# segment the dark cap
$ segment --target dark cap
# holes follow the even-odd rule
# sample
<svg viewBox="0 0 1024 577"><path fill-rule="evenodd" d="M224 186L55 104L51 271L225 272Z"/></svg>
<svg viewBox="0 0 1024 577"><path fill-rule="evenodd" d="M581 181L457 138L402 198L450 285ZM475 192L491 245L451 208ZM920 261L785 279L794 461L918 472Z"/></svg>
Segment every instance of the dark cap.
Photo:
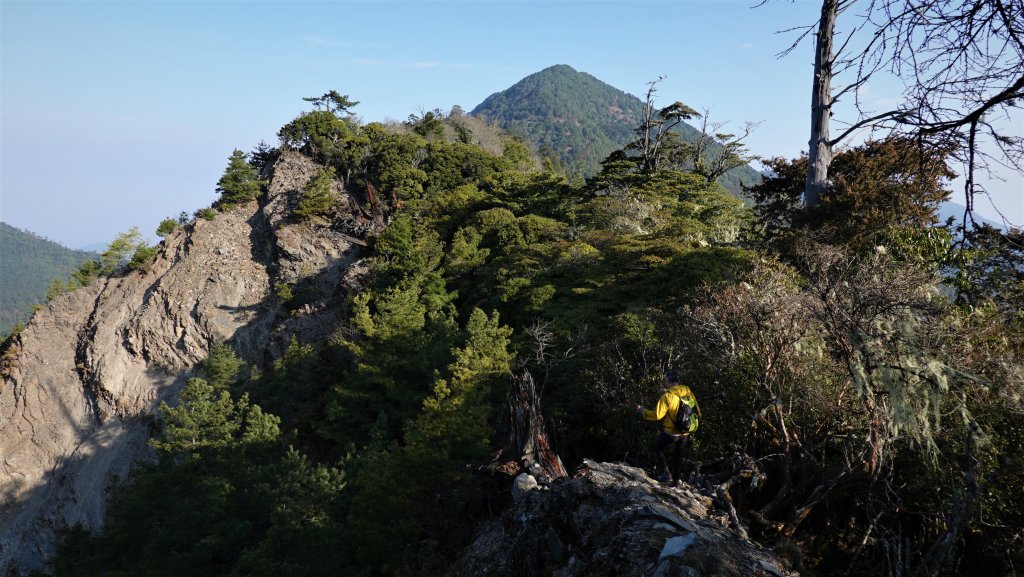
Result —
<svg viewBox="0 0 1024 577"><path fill-rule="evenodd" d="M680 376L678 372L673 370L669 370L671 371L666 371L665 376L665 380L671 383L676 383L676 384L680 383Z"/></svg>

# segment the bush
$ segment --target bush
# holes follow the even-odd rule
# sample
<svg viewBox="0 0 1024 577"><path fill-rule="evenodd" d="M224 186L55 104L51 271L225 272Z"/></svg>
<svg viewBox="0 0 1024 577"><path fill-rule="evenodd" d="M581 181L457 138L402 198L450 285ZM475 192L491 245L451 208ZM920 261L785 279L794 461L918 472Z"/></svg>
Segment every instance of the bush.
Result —
<svg viewBox="0 0 1024 577"><path fill-rule="evenodd" d="M150 265L156 257L158 250L156 246L147 246L141 243L136 249L127 265L127 270L132 271L136 270L147 273L150 269Z"/></svg>
<svg viewBox="0 0 1024 577"><path fill-rule="evenodd" d="M342 143L351 137L354 131L354 125L350 120L337 117L334 113L323 110L319 110L311 112L304 113L280 129L278 135L282 144L286 147L303 151L318 159L332 158L340 154Z"/></svg>
<svg viewBox="0 0 1024 577"><path fill-rule="evenodd" d="M283 303L287 303L294 298L294 293L290 284L283 282L279 282L274 285L275 292L282 302Z"/></svg>
<svg viewBox="0 0 1024 577"><path fill-rule="evenodd" d="M50 301L63 293L68 292L77 288L77 284L75 280L69 280L66 282L59 278L54 278L48 286L46 297L46 302Z"/></svg>
<svg viewBox="0 0 1024 577"><path fill-rule="evenodd" d="M101 263L94 259L83 262L77 270L71 274L73 282L80 286L86 286L99 276L101 272Z"/></svg>
<svg viewBox="0 0 1024 577"><path fill-rule="evenodd" d="M169 217L162 220L159 224L156 230L157 237L165 237L176 229L181 225L178 219Z"/></svg>

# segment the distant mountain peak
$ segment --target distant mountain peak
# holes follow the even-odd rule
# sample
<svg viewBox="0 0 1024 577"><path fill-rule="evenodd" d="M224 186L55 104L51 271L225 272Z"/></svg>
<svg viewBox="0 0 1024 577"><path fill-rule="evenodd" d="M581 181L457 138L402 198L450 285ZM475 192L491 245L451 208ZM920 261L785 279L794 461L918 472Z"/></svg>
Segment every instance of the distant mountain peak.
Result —
<svg viewBox="0 0 1024 577"><path fill-rule="evenodd" d="M613 151L621 149L634 138L634 128L640 124L645 103L639 98L610 85L587 73L579 71L566 64L556 64L527 76L505 90L492 94L472 110L471 115L484 117L502 128L527 140L543 153L555 157L572 170L578 170L587 176L596 173L602 161ZM718 181L734 193L741 194L743 185L758 182L761 176L749 167L739 167ZM682 123L677 129L683 139L692 142L701 134L696 128Z"/></svg>
<svg viewBox="0 0 1024 577"><path fill-rule="evenodd" d="M579 73L576 69L571 66L567 64L555 64L544 69L534 74L541 74L549 72L564 72Z"/></svg>
<svg viewBox="0 0 1024 577"><path fill-rule="evenodd" d="M635 97L565 64L557 64L525 77L506 90L492 94L472 111L472 115L483 116L505 129L530 141L539 149L557 157L568 166L580 165L585 173L593 173L606 156L629 140L634 126L639 122L642 103Z"/></svg>
<svg viewBox="0 0 1024 577"><path fill-rule="evenodd" d="M517 84L534 80L548 80L561 77L570 78L574 78L579 81L597 83L616 92L622 92L622 91L602 81L593 75L583 71L578 70L567 64L556 64L529 75L520 80Z"/></svg>

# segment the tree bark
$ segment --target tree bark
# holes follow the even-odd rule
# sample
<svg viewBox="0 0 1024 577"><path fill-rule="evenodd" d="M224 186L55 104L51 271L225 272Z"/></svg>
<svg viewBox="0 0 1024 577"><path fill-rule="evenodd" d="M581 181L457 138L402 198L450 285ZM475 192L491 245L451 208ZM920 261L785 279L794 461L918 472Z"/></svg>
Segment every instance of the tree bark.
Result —
<svg viewBox="0 0 1024 577"><path fill-rule="evenodd" d="M807 175L805 186L804 204L805 210L811 210L819 206L827 187L828 171L832 158L832 147L830 143L829 124L833 99L831 93L832 67L834 62L833 45L834 29L840 0L823 0L815 46L815 55L812 94L811 119L811 130L809 142Z"/></svg>
<svg viewBox="0 0 1024 577"><path fill-rule="evenodd" d="M543 482L567 476L566 470L558 455L554 451L547 436L533 379L528 371L524 370L522 374L513 378L513 384L508 396L506 411L499 428L499 449L488 469L495 472L502 472L514 477L521 472L527 472Z"/></svg>

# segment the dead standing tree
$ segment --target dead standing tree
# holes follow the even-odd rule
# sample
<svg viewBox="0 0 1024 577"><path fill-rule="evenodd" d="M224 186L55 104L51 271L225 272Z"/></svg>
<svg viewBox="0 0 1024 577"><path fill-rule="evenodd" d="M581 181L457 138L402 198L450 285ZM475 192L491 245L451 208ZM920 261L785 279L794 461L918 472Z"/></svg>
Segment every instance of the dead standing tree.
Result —
<svg viewBox="0 0 1024 577"><path fill-rule="evenodd" d="M568 475L559 457L553 449L545 431L544 421L540 411L540 401L531 374L525 370L519 375L514 377L498 432L498 451L486 469L507 474L513 477L522 472L526 472L545 483Z"/></svg>
<svg viewBox="0 0 1024 577"><path fill-rule="evenodd" d="M973 210L973 194L983 190L975 179L975 170L996 163L1019 172L1024 171L1024 140L999 123L1010 119L1010 113L1024 104L1024 2L1013 0L823 0L818 22L798 29L801 35L782 55L790 53L809 35L816 39L805 207L815 208L826 191L833 148L863 130L879 130L953 146L965 168L965 198L968 214ZM874 76L888 74L904 81L903 95L897 106L885 111L869 110L862 90ZM831 137L829 123L835 104L848 94L853 96L857 116L836 138ZM847 26L845 33L836 32L840 17ZM841 79L844 83L833 93L833 84Z"/></svg>

